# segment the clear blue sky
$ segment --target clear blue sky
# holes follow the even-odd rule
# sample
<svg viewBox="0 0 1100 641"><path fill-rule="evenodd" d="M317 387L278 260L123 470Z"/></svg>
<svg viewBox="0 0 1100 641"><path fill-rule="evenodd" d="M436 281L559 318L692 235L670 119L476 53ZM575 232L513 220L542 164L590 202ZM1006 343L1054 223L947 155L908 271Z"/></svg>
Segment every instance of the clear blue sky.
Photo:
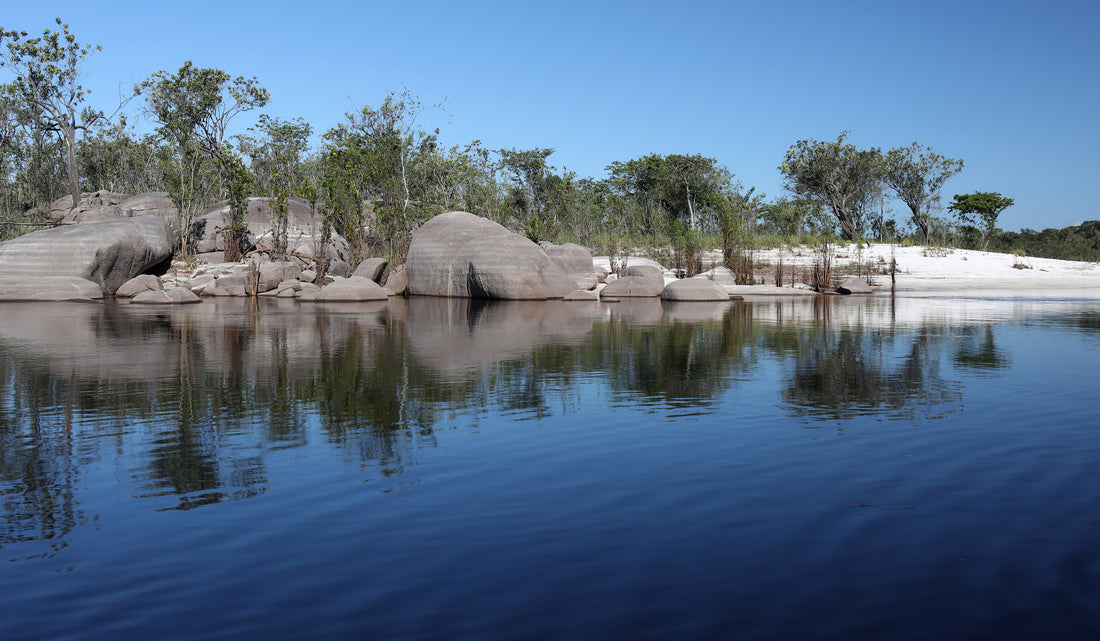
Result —
<svg viewBox="0 0 1100 641"><path fill-rule="evenodd" d="M175 71L185 60L258 79L274 96L266 112L285 119L303 117L319 134L341 121L345 112L378 103L388 92L406 87L426 103L447 102L423 120L449 146L479 139L489 148L553 147L550 163L596 179L604 177L606 164L651 153L698 153L718 159L744 184L773 197L783 191L778 167L788 147L800 139L834 140L845 129L856 146L888 149L917 141L965 162L965 172L948 181L943 195L995 190L1017 201L999 220L1004 229L1059 227L1100 218L1094 186L1100 179L1100 3L1095 0L1031 2L924 1L638 2L247 2L74 2L8 3L0 16L1 25L38 34L60 16L80 41L103 45L84 65L93 106L110 110L119 92L160 69ZM896 218L905 220L903 206L895 203ZM237 132L253 122L242 118Z"/></svg>

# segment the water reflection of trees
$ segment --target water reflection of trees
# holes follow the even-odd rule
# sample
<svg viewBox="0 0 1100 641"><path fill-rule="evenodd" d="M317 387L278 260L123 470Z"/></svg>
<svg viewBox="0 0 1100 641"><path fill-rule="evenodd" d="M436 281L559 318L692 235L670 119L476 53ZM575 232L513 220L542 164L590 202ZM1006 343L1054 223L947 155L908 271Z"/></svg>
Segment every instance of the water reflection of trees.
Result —
<svg viewBox="0 0 1100 641"><path fill-rule="evenodd" d="M960 339L953 358L957 366L978 372L991 373L1010 367L1011 359L996 344L992 323L985 323L980 325L964 327L960 329Z"/></svg>
<svg viewBox="0 0 1100 641"><path fill-rule="evenodd" d="M600 328L590 345L593 355L602 361L597 366L607 373L609 385L623 396L662 400L676 406L702 407L714 403L738 378L747 376L754 361L752 348L752 319L747 307L737 304L723 305L715 315L713 304L699 304L700 317L717 316L717 320L680 321L664 316L658 322L636 325L625 318L613 316L608 323Z"/></svg>
<svg viewBox="0 0 1100 641"><path fill-rule="evenodd" d="M414 299L369 304L308 308L273 300L254 308L221 302L168 311L112 305L80 306L47 318L34 306L7 309L0 333L0 499L4 515L0 545L27 540L60 542L84 518L75 507L80 478L88 462L121 453L136 495L150 499L157 509L185 509L259 495L267 490L271 452L320 442L384 476L409 470L423 449L434 447L440 424L459 414L472 426L483 420L541 418L557 412L582 411L580 388L605 385L619 404L715 412L723 409L718 400L739 381L754 377L762 359L778 362L785 373L780 392L785 407L797 416L841 420L871 412L897 417L934 416L956 407L962 393L945 370L954 367L990 371L1009 365L990 324L953 331L932 324L898 330L889 322L862 322L878 311L870 307L849 318L825 300L802 308L805 318L783 312L791 303L776 304L771 322L758 321L768 304L670 305L655 301L633 301L614 305Z"/></svg>
<svg viewBox="0 0 1100 641"><path fill-rule="evenodd" d="M3 366L0 370L0 456L0 549L10 544L46 541L51 542L47 548L34 550L30 555L48 555L65 545L65 537L85 518L78 509L74 488L80 468L74 457L72 433L72 383L39 374L25 383L17 380L20 373L14 368ZM33 401L48 394L64 398L63 404L53 404L47 411ZM25 384L30 387L31 398L16 396L10 392L17 386ZM0 364L6 360L6 351L0 348Z"/></svg>
<svg viewBox="0 0 1100 641"><path fill-rule="evenodd" d="M942 341L944 335L922 330L911 332L896 332L886 329L842 328L831 331L819 326L802 330L818 336L799 335L803 340L789 378L780 394L795 415L840 420L863 414L871 414L910 418L935 416L950 410L950 405L962 399L959 384L945 378L941 372L940 353L935 344Z"/></svg>

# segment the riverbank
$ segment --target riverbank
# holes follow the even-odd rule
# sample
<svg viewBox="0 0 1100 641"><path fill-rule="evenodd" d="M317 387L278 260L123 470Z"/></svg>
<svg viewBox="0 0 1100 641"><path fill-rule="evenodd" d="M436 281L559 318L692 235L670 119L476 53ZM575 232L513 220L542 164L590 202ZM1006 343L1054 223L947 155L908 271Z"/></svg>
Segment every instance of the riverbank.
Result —
<svg viewBox="0 0 1100 641"><path fill-rule="evenodd" d="M896 268L894 287L896 292L923 293L964 290L971 294L982 292L1012 292L1015 297L1040 291L1049 293L1072 289L1078 297L1100 298L1100 263L1096 263L1025 257L1007 254L971 250L878 244L861 246L854 244L839 244L832 247L832 267L837 273L867 276L876 291L889 291L891 287L890 262L895 260ZM762 250L755 253L756 274L774 284L774 274L779 264L798 270L808 269L820 256L811 247ZM709 252L703 260L717 262L721 258L717 252ZM752 293L763 293L758 285Z"/></svg>

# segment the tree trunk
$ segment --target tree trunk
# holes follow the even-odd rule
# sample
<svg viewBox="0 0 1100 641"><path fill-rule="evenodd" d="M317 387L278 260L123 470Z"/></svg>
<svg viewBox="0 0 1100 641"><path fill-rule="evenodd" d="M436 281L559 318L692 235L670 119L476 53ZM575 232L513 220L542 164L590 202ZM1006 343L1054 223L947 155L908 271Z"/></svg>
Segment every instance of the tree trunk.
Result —
<svg viewBox="0 0 1100 641"><path fill-rule="evenodd" d="M66 154L67 176L72 198L72 205L70 211L76 209L79 205L81 193L79 177L77 172L76 159L75 139L76 131L75 126L66 126L63 132Z"/></svg>
<svg viewBox="0 0 1100 641"><path fill-rule="evenodd" d="M690 185L685 181L686 194L690 220L690 227L693 232L695 229L695 215L693 206L692 201L690 189Z"/></svg>
<svg viewBox="0 0 1100 641"><path fill-rule="evenodd" d="M912 209L912 219L920 231L926 243L930 240L929 233L930 235L928 220L929 217L923 216L919 213L919 209Z"/></svg>
<svg viewBox="0 0 1100 641"><path fill-rule="evenodd" d="M842 237L847 240L855 240L857 237L857 230L851 219L844 210L837 209L836 215L841 228Z"/></svg>

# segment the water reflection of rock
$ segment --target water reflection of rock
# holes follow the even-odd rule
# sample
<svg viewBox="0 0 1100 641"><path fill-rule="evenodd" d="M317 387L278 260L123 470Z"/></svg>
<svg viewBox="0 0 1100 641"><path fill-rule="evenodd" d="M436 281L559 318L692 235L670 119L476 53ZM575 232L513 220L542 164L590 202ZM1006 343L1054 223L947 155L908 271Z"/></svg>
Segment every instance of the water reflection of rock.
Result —
<svg viewBox="0 0 1100 641"><path fill-rule="evenodd" d="M736 302L732 303L728 301L722 302L675 302L663 301L662 308L664 317L674 321L683 322L698 322L709 321L720 322L726 314L732 304L736 306Z"/></svg>
<svg viewBox="0 0 1100 641"><path fill-rule="evenodd" d="M559 301L499 301L460 298L414 297L408 300L404 316L409 347L418 360L444 374L461 376L484 370L500 362L523 358L543 345L553 343L578 344L591 332L599 310L592 305L575 305Z"/></svg>
<svg viewBox="0 0 1100 641"><path fill-rule="evenodd" d="M313 385L334 355L346 354L349 343L370 344L368 337L384 330L386 305L351 305L323 313L300 314L297 308L268 300L253 308L245 300L163 311L114 304L53 306L46 310L39 305L7 305L0 331L0 349L19 384L4 389L22 398L6 401L28 409L5 423L5 436L23 439L40 424L34 414L68 406L70 414L96 416L96 428L149 453L143 469L132 472L141 482L141 496L178 496L177 509L260 494L267 483L261 451L268 446L307 443L303 389L323 397L330 387ZM140 419L144 431L135 431L132 426Z"/></svg>
<svg viewBox="0 0 1100 641"><path fill-rule="evenodd" d="M612 318L636 325L659 323L664 316L662 301L658 298L622 298L619 302L609 304Z"/></svg>

